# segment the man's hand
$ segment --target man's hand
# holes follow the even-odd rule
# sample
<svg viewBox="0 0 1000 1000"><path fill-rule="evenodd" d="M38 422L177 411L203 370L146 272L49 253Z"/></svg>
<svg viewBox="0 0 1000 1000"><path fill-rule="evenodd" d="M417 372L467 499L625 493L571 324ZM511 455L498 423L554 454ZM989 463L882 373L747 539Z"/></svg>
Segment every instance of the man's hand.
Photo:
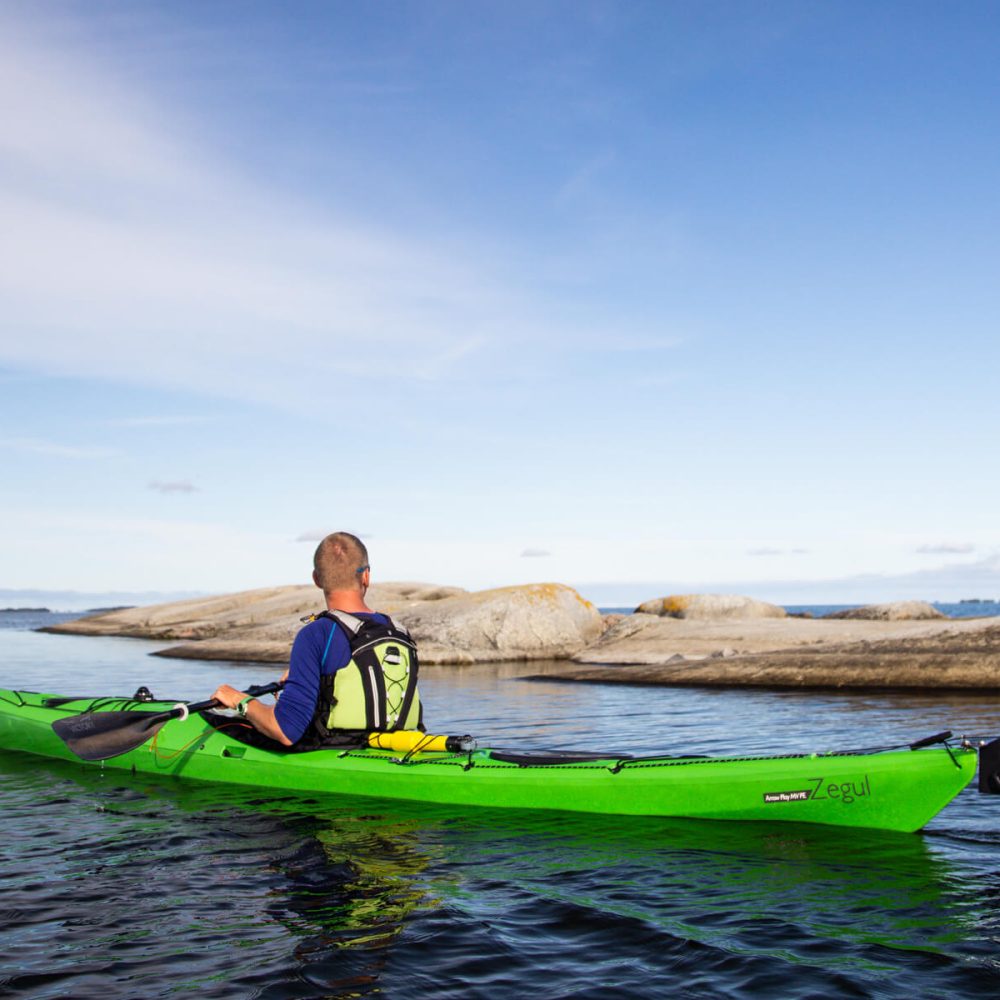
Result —
<svg viewBox="0 0 1000 1000"><path fill-rule="evenodd" d="M212 697L225 707L231 709L235 709L241 701L248 697L244 692L239 691L231 686L224 684L219 687L215 692Z"/></svg>
<svg viewBox="0 0 1000 1000"><path fill-rule="evenodd" d="M292 746L291 742L285 735L276 721L273 707L262 703L255 699L248 702L245 718L254 728L280 743L286 746ZM249 697L246 693L224 684L217 689L212 697L225 707L231 709L236 709L240 702ZM281 680L287 679L287 670L285 675Z"/></svg>

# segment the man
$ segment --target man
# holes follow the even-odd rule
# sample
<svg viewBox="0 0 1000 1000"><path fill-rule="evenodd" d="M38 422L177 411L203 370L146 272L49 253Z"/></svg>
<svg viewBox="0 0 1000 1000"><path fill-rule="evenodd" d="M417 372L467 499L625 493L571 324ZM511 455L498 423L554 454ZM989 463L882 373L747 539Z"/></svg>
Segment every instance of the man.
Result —
<svg viewBox="0 0 1000 1000"><path fill-rule="evenodd" d="M324 593L327 610L311 617L295 638L282 694L274 706L267 705L228 685L221 685L212 696L224 706L238 711L256 730L283 745L305 750L328 746L344 746L364 744L367 732L421 728L421 708L416 686L418 670L416 649L407 631L367 606L364 600L371 581L367 549L357 537L344 531L325 536L314 553L313 581Z"/></svg>

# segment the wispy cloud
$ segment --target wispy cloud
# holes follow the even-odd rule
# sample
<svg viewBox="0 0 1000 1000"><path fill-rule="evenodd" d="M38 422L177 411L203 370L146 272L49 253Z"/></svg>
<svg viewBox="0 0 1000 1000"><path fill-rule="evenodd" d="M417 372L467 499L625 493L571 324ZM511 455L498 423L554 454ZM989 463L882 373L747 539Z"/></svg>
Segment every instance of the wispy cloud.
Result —
<svg viewBox="0 0 1000 1000"><path fill-rule="evenodd" d="M412 366L411 373L415 376L430 381L436 380L449 372L457 362L485 346L487 342L486 338L481 336L470 336L456 342L425 361L421 361Z"/></svg>
<svg viewBox="0 0 1000 1000"><path fill-rule="evenodd" d="M846 576L773 580L698 580L689 578L637 583L590 583L575 581L575 586L593 600L609 605L636 603L655 595L683 592L736 593L757 597L783 604L840 603L861 603L910 599L954 601L964 598L1000 600L1000 555L992 555L969 563L952 563L907 573L869 573Z"/></svg>
<svg viewBox="0 0 1000 1000"><path fill-rule="evenodd" d="M302 532L293 540L296 542L318 542L332 532L316 529L314 530L307 530Z"/></svg>
<svg viewBox="0 0 1000 1000"><path fill-rule="evenodd" d="M0 447L20 452L64 458L85 460L90 459L105 459L118 454L117 450L106 446L72 445L40 439L27 437L15 437L11 438L0 438Z"/></svg>
<svg viewBox="0 0 1000 1000"><path fill-rule="evenodd" d="M6 179L0 201L5 233L0 254L0 364L53 374L98 375L316 409L336 376L350 375L341 392L373 376L441 379L472 360L484 344L507 336L516 319L513 296L455 240L407 237L375 221L359 221L356 206L302 204L297 193L259 189L236 168L205 153L209 147L160 101L137 95L78 50L56 50L41 45L19 24L0 35L0 87L5 128L0 133L0 166Z"/></svg>
<svg viewBox="0 0 1000 1000"><path fill-rule="evenodd" d="M607 150L593 156L580 165L563 183L555 195L555 204L562 208L578 206L580 202L587 203L598 197L601 179L609 173L617 164L619 158L613 150Z"/></svg>
<svg viewBox="0 0 1000 1000"><path fill-rule="evenodd" d="M148 489L164 494L185 493L191 493L198 492L199 488L189 481L185 480L167 481L154 480L148 483Z"/></svg>
<svg viewBox="0 0 1000 1000"><path fill-rule="evenodd" d="M636 353L641 352L658 352L676 349L685 343L685 337L665 335L660 336L652 335L648 336L624 334L620 336L612 336L598 343L591 342L588 346L592 349L610 352Z"/></svg>
<svg viewBox="0 0 1000 1000"><path fill-rule="evenodd" d="M752 548L747 550L747 555L754 557L775 557L789 555L803 555L808 553L807 549L798 547L792 548L785 548L762 546L763 547Z"/></svg>
<svg viewBox="0 0 1000 1000"><path fill-rule="evenodd" d="M553 554L549 551L541 548L529 547L524 549L521 553L521 558L542 558L549 557Z"/></svg>
<svg viewBox="0 0 1000 1000"><path fill-rule="evenodd" d="M970 543L942 542L944 543L926 544L917 547L915 551L919 554L933 555L964 554L970 554L974 552L976 547Z"/></svg>
<svg viewBox="0 0 1000 1000"><path fill-rule="evenodd" d="M684 381L686 374L679 372L666 372L668 373L649 374L637 376L633 381L635 385L642 387L665 387L674 386Z"/></svg>
<svg viewBox="0 0 1000 1000"><path fill-rule="evenodd" d="M207 418L202 416L186 415L168 415L164 416L144 416L113 418L102 422L107 426L140 428L145 427L159 427L180 426L205 422Z"/></svg>
<svg viewBox="0 0 1000 1000"><path fill-rule="evenodd" d="M135 93L87 67L83 61L43 45L11 14L3 16L0 43L0 93L4 94L3 107L4 128L0 134L0 154L8 164L27 168L33 176L21 180L25 188L38 188L74 173L83 182L106 179L119 181L131 189L138 178L170 189L190 182L189 159L180 158L177 144L143 124L153 112L164 114L165 108L152 106Z"/></svg>

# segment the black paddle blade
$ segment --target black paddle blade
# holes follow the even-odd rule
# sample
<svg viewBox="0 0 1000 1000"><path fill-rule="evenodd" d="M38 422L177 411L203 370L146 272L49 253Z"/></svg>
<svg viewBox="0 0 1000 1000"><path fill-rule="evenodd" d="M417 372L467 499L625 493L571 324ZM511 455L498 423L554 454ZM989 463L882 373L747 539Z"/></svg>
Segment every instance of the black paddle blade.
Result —
<svg viewBox="0 0 1000 1000"><path fill-rule="evenodd" d="M118 756L138 747L153 737L166 722L175 717L175 712L108 711L76 715L52 722L52 728L72 752L82 759L88 761L100 761Z"/></svg>
<svg viewBox="0 0 1000 1000"><path fill-rule="evenodd" d="M87 712L52 722L52 728L72 752L86 761L100 761L121 755L140 746L155 735L168 720L218 707L220 703L212 698L205 701L180 705L166 712L125 711ZM252 697L273 693L284 687L284 680L265 685L248 687L246 694Z"/></svg>

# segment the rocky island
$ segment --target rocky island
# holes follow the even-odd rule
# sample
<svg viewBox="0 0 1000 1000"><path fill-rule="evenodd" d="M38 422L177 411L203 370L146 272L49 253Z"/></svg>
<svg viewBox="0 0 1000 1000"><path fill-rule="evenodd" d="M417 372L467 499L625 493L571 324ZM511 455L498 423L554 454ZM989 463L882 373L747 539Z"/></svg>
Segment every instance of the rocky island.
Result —
<svg viewBox="0 0 1000 1000"><path fill-rule="evenodd" d="M372 585L367 594L368 603L408 627L419 645L422 664L468 664L482 662L567 659L597 639L606 628L600 612L573 589L559 584L531 584L475 592L423 583L389 583ZM155 654L181 658L287 663L293 639L305 616L323 610L323 597L312 585L275 587L99 614L48 627L44 631L90 635L114 635L180 642Z"/></svg>
<svg viewBox="0 0 1000 1000"><path fill-rule="evenodd" d="M779 606L736 595L672 595L643 602L632 615L604 615L573 589L561 584L532 584L472 592L459 588L420 583L389 583L372 586L368 602L408 627L418 642L423 664L465 664L508 661L562 661L546 676L581 682L648 684L891 689L895 688L1000 690L1000 618L949 619L923 601L876 605L821 619L790 616ZM119 635L175 642L155 655L210 660L285 663L302 617L322 609L322 598L313 586L284 586L103 613L48 627L46 631L86 635Z"/></svg>

